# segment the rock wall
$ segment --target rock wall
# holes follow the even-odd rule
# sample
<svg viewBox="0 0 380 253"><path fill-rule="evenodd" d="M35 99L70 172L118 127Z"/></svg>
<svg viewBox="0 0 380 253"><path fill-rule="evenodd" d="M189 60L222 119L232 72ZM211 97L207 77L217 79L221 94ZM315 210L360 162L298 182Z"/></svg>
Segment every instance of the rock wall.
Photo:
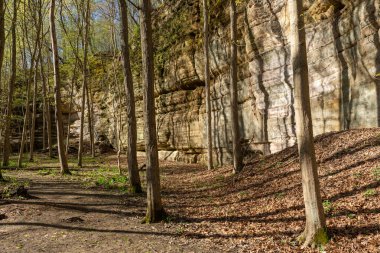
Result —
<svg viewBox="0 0 380 253"><path fill-rule="evenodd" d="M309 66L314 134L351 128L379 126L379 117L380 75L376 76L380 71L380 0L354 1L309 1L305 6L305 16L307 20L307 43ZM238 29L239 69L238 93L240 113L240 127L246 150L260 149L264 152L277 152L295 143L295 127L293 101L292 69L290 65L289 20L286 0L251 0L239 5ZM157 22L163 27L177 17L187 30L164 47L159 39L157 52L166 56L156 65L157 73L156 94L157 116L157 126L161 158L191 162L199 162L206 161L206 146L205 103L203 69L203 54L201 32L202 23L199 1L180 1L164 13L166 17ZM230 126L229 91L229 8L222 3L211 17L214 21L211 40L212 104L212 123L215 161L221 166L230 160L232 147ZM115 144L115 120L110 113L105 113L104 108L112 112L112 97L105 99L101 95L97 105L98 113L95 119L98 133L106 134ZM138 138L140 151L144 150L141 86L137 86ZM162 33L163 29L157 29L156 34ZM127 139L124 131L122 137Z"/></svg>

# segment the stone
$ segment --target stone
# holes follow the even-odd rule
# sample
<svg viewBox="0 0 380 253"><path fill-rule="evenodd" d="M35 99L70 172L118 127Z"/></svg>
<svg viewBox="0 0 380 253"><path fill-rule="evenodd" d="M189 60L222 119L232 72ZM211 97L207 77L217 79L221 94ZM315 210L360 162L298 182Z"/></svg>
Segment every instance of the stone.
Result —
<svg viewBox="0 0 380 253"><path fill-rule="evenodd" d="M110 153L111 152L115 152L115 150L114 148L108 139L105 135L99 135L97 141L96 139L95 145L97 149L97 153L102 154Z"/></svg>
<svg viewBox="0 0 380 253"><path fill-rule="evenodd" d="M310 0L305 3L305 12L308 19L306 28L312 114L314 135L351 128L379 127L380 84L376 74L380 72L379 10L380 0L361 1L357 0ZM239 79L238 83L239 119L242 141L254 143L268 143L249 146L249 152L273 153L296 144L293 87L289 39L290 28L286 0L261 1L250 0L238 6L238 47ZM199 1L192 0L184 1L179 0L172 8L166 9L164 14L158 12L155 17L155 23L161 27L157 31L157 53L165 58L156 64L157 72L155 90L156 95L157 127L160 158L179 161L205 163L207 159L206 118L203 67L202 22ZM228 1L221 1L218 11L218 20L211 19L211 75L212 123L214 158L217 166L230 163L232 149L229 101L229 14ZM110 142L105 144L110 148L117 146L115 96L111 91L96 90L94 95L95 129L97 135L105 135ZM142 92L140 78L135 78L139 154L145 152ZM124 148L127 142L126 116L123 110L122 144ZM170 30L171 25L175 25L179 30ZM178 19L177 23L167 23L174 19ZM164 42L162 35L170 41Z"/></svg>

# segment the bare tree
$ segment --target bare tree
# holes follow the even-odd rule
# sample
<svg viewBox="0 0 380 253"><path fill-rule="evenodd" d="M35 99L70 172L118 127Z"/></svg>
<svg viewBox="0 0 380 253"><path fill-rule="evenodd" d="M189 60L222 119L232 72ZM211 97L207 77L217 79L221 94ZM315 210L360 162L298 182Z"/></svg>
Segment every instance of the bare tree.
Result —
<svg viewBox="0 0 380 253"><path fill-rule="evenodd" d="M68 123L67 127L66 146L66 154L68 154L70 141L71 123L71 114L73 103L74 87L76 83L77 73L78 62L78 58L76 57L74 66L73 70L73 74L71 80L70 97L69 108Z"/></svg>
<svg viewBox="0 0 380 253"><path fill-rule="evenodd" d="M84 120L85 108L86 102L85 104L86 95L88 72L88 37L89 30L90 1L88 0L86 2L86 7L82 9L82 14L84 21L84 30L82 42L83 46L83 77L82 90L81 113L80 130L80 134L78 154L78 166L82 167L83 146L84 132ZM87 99L89 99L88 96Z"/></svg>
<svg viewBox="0 0 380 253"><path fill-rule="evenodd" d="M0 0L0 90L2 89L1 85L2 79L1 73L2 73L3 60L4 56L5 38L5 22L4 18L5 10L5 2L4 0ZM4 180L0 168L0 181L2 181ZM2 92L0 92L0 96L2 96Z"/></svg>
<svg viewBox="0 0 380 253"><path fill-rule="evenodd" d="M23 125L22 134L19 152L18 163L18 168L22 168L22 162L24 153L25 143L27 138L28 124L30 120L30 94L31 92L30 81L32 78L33 73L34 75L34 92L35 96L33 99L33 116L30 133L30 158L33 158L34 137L35 127L35 122L37 87L37 75L38 67L37 63L39 60L40 51L41 49L40 36L42 25L42 16L41 9L37 10L36 8L33 9L29 4L28 6L32 14L33 21L37 29L36 34L36 38L33 49L30 42L28 36L28 22L26 18L27 3L24 1L23 16L23 36L22 40L23 52L23 65L24 71L28 72L27 68L28 68L26 53L26 44L28 45L29 50L33 51L30 61L30 70L26 77L27 95L25 109L25 113ZM39 12L38 13L38 19L37 17L35 11ZM39 8L42 8L42 5L39 5ZM37 2L32 3L36 4ZM25 43L26 39L27 43Z"/></svg>
<svg viewBox="0 0 380 253"><path fill-rule="evenodd" d="M128 10L126 0L119 0L120 5L121 19L121 42L123 63L124 81L125 90L127 98L127 103L126 108L128 120L128 152L128 169L131 189L135 192L142 192L141 185L138 169L137 154L137 131L135 109L135 98L134 91L132 74L130 62L128 21Z"/></svg>
<svg viewBox="0 0 380 253"><path fill-rule="evenodd" d="M38 29L36 41L36 46L37 56L35 60L34 69L34 79L33 100L33 108L32 121L30 137L30 146L29 161L33 161L34 159L34 148L35 132L35 128L37 112L37 102L38 82L38 64L41 53L40 33L41 29L42 19L42 15L41 13L40 19L37 25L38 25Z"/></svg>
<svg viewBox="0 0 380 253"><path fill-rule="evenodd" d="M50 13L50 24L51 44L53 56L54 77L55 87L55 113L57 129L57 133L58 151L61 168L61 174L70 174L68 167L64 144L63 127L61 107L60 81L59 59L55 22L55 0L51 0Z"/></svg>
<svg viewBox="0 0 380 253"><path fill-rule="evenodd" d="M93 119L93 105L92 100L91 83L88 83L86 86L87 105L88 111L88 115L87 113L88 119L88 126L90 139L91 155L93 157L95 157L95 147L94 138Z"/></svg>
<svg viewBox="0 0 380 253"><path fill-rule="evenodd" d="M310 104L306 42L306 38L303 15L302 14L302 0L289 1L290 24L291 30L291 57L293 69L296 123L296 130L299 154L300 158L300 165L302 173L302 181L306 218L306 226L303 234L299 237L299 241L303 243L303 247L310 245L314 246L327 243L328 239L326 231L326 223L321 199L320 190L313 138L313 129Z"/></svg>
<svg viewBox="0 0 380 253"><path fill-rule="evenodd" d="M2 78L1 78L4 55L5 41L5 0L0 0L0 84L1 84ZM1 89L1 85L0 86L0 91Z"/></svg>
<svg viewBox="0 0 380 253"><path fill-rule="evenodd" d="M123 101L122 90L119 84L117 76L117 68L116 64L118 61L117 52L118 54L117 44L116 31L115 33L116 28L114 22L116 18L116 7L114 1L110 1L109 3L110 17L109 15L110 21L110 29L112 41L112 50L113 54L112 69L113 82L115 86L115 90L117 95L119 99L117 107L116 105L115 107L116 99L113 99L114 118L116 125L117 149L117 158L119 174L122 176L123 172L121 164L122 140L121 137L121 133L123 129L122 120L122 107ZM122 17L124 11L121 10ZM124 40L121 38L122 42Z"/></svg>
<svg viewBox="0 0 380 253"><path fill-rule="evenodd" d="M16 33L17 15L17 6L18 0L13 0L13 14L11 31L12 35L11 59L11 74L10 79L8 85L8 96L6 108L5 119L4 141L3 154L3 166L6 167L9 165L9 158L11 151L10 141L11 135L11 121L13 102L13 97L14 89L16 78L16 41L17 37Z"/></svg>
<svg viewBox="0 0 380 253"><path fill-rule="evenodd" d="M51 116L50 112L51 110L50 103L50 99L48 93L47 84L45 75L44 71L43 58L41 53L40 58L40 74L42 82L43 101L43 105L46 123L47 136L49 153L49 157L53 157L52 148L52 131Z"/></svg>
<svg viewBox="0 0 380 253"><path fill-rule="evenodd" d="M28 123L30 115L30 107L29 109L30 103L30 83L29 76L26 80L27 90L26 96L25 113L23 125L22 135L21 140L19 153L18 162L18 168L21 168L22 166L23 152L24 154L25 143L27 136L27 131ZM26 66L26 63L23 64Z"/></svg>
<svg viewBox="0 0 380 253"><path fill-rule="evenodd" d="M238 104L238 98L237 79L238 75L237 70L237 25L236 4L236 0L230 0L231 32L231 53L230 76L231 74L230 81L231 79L230 87L231 109L232 138L233 142L233 157L234 173L239 172L242 168L242 156L241 151L240 132L239 127Z"/></svg>
<svg viewBox="0 0 380 253"><path fill-rule="evenodd" d="M142 61L143 90L144 108L144 118L145 124L144 128L145 148L147 159L146 165L147 169L146 175L147 177L147 208L146 221L147 223L160 221L166 215L162 205L161 196L160 176L157 141L156 124L155 99L154 94L154 67L153 50L152 27L152 22L151 18L152 6L150 0L140 0L140 19L141 39Z"/></svg>
<svg viewBox="0 0 380 253"><path fill-rule="evenodd" d="M205 64L204 68L205 82L206 103L207 125L207 137L208 159L208 168L209 170L213 169L213 154L212 149L213 151L212 138L212 130L211 126L212 122L211 105L210 86L210 71L209 48L209 15L208 0L203 0L204 27L203 31L204 35L204 54L205 60L204 58Z"/></svg>

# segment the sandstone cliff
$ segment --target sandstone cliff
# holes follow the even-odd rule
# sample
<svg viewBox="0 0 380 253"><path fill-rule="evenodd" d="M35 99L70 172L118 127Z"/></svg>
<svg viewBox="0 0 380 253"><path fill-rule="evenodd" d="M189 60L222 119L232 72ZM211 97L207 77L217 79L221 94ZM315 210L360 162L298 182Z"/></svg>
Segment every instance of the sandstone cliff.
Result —
<svg viewBox="0 0 380 253"><path fill-rule="evenodd" d="M328 1L308 1L305 6L305 16L307 20L307 42L314 127L314 134L351 128L379 126L380 83L377 75L380 71L380 0L358 1L330 0ZM238 30L239 36L239 92L240 126L247 152L254 149L260 149L264 152L276 152L294 144L295 140L292 75L288 37L289 33L289 21L286 0L250 0L239 4ZM162 9L156 15L156 69L157 75L156 92L157 120L160 154L162 158L192 162L205 161L206 143L202 40L201 33L202 24L199 1L191 0L176 1L171 7ZM212 6L212 28L211 50L213 135L215 160L221 165L230 160L231 144L229 99L229 16L228 1L217 1ZM113 102L115 98L111 92L95 91L96 135L105 135L115 144L115 119L113 115ZM143 132L141 84L136 84L137 96L138 136L140 151L144 149ZM121 135L126 139L126 132Z"/></svg>

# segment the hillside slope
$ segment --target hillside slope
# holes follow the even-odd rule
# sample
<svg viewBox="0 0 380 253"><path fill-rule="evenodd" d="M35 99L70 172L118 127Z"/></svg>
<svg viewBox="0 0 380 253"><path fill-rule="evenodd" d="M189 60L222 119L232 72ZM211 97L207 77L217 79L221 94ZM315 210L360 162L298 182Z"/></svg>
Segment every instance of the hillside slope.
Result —
<svg viewBox="0 0 380 253"><path fill-rule="evenodd" d="M164 171L164 186L166 198L165 204L170 206L169 212L178 215L177 220L183 222L191 222L185 229L185 234L214 242L233 251L268 252L301 252L296 245L295 237L303 230L304 220L301 180L296 147L291 147L279 153L266 157L248 161L242 173L235 176L230 175L231 168L225 168L210 172L196 169L188 170L179 168L174 164ZM380 129L367 129L365 130L354 130L324 134L316 138L316 148L322 192L329 231L332 237L331 242L326 248L327 252L380 252Z"/></svg>

